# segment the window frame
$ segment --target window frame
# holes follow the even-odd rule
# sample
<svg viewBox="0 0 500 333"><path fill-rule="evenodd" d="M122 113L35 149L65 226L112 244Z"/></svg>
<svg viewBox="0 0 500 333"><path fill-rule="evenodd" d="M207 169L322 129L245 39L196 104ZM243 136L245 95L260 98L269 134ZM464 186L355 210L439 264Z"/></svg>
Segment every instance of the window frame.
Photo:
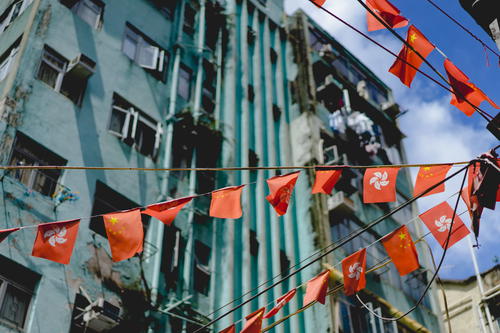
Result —
<svg viewBox="0 0 500 333"><path fill-rule="evenodd" d="M73 14L79 17L83 21L90 25L93 29L99 29L102 24L104 13L104 3L98 0L79 0L70 8ZM93 11L92 10L91 6L87 5L89 4L93 5L99 9L99 13L95 16L95 22L92 23L86 20L82 15L81 10L82 12L82 7L86 5L87 10Z"/></svg>
<svg viewBox="0 0 500 333"><path fill-rule="evenodd" d="M61 88L63 79L64 79L64 75L67 71L69 63L70 62L56 51L47 45L45 45L42 51L42 55L41 55L36 77L40 81L45 83L55 91L59 93ZM40 73L41 69L44 64L52 69L57 72L57 76L53 88L49 83L45 81L40 78ZM59 58L63 64L61 68L57 68L53 63L48 60L47 54L55 58Z"/></svg>
<svg viewBox="0 0 500 333"><path fill-rule="evenodd" d="M0 22L0 35L9 28L9 27L18 17L22 15L25 10L33 1L34 0L20 0L16 2L14 2L8 6L1 16L5 16L3 15L8 12L3 21ZM16 12L16 8L19 8L18 12L14 15L15 10Z"/></svg>
<svg viewBox="0 0 500 333"><path fill-rule="evenodd" d="M27 288L18 283L7 278L1 275L0 276L0 323L7 326L24 332L32 306L35 293ZM17 289L24 293L30 297L27 303L22 326L19 326L2 317L1 315L1 311L3 307L8 286L10 286Z"/></svg>
<svg viewBox="0 0 500 333"><path fill-rule="evenodd" d="M177 96L188 102L191 97L192 93L192 87L191 83L193 76L193 70L187 66L183 64L179 67L179 72L177 86ZM181 88L181 80L185 79L186 78L181 75L181 73L185 73L189 74L189 78L190 79L186 80L187 84L187 91L186 89L187 96L184 96L184 93L181 93L180 86Z"/></svg>
<svg viewBox="0 0 500 333"><path fill-rule="evenodd" d="M0 59L4 58L4 59L0 64L0 82L7 78L10 72L12 64L15 60L19 52L21 38L18 38L0 57Z"/></svg>

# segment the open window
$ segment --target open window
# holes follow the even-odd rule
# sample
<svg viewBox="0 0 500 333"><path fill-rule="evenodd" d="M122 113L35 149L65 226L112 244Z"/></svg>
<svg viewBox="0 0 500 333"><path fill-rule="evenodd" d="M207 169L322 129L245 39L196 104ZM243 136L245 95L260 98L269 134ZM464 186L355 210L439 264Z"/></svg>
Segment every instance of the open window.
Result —
<svg viewBox="0 0 500 333"><path fill-rule="evenodd" d="M23 13L26 8L31 4L33 0L20 0L16 1L13 1L11 5L7 7L4 11L0 16L0 34L4 32L15 20L19 16Z"/></svg>
<svg viewBox="0 0 500 333"><path fill-rule="evenodd" d="M1 81L6 78L11 69L19 50L19 46L21 39L21 37L20 37L1 55L0 56L0 81Z"/></svg>
<svg viewBox="0 0 500 333"><path fill-rule="evenodd" d="M133 147L142 154L155 159L158 153L161 141L163 130L161 124L118 95L114 93L111 117L108 129L113 134L120 138L126 144Z"/></svg>
<svg viewBox="0 0 500 333"><path fill-rule="evenodd" d="M162 253L162 258L161 271L164 276L167 289L172 290L176 289L179 277L181 262L182 262L185 245L185 241L181 234L181 230L173 226L164 229L164 237Z"/></svg>
<svg viewBox="0 0 500 333"><path fill-rule="evenodd" d="M193 3L186 3L184 10L184 12L183 31L190 35L194 34L195 29L196 15L197 11L195 8L195 4Z"/></svg>
<svg viewBox="0 0 500 333"><path fill-rule="evenodd" d="M192 70L186 66L185 65L181 65L179 70L178 87L177 92L178 96L187 101L190 98L191 92Z"/></svg>
<svg viewBox="0 0 500 333"><path fill-rule="evenodd" d="M80 106L83 98L89 77L94 73L96 63L89 58L82 54L78 55L75 59L69 61L51 48L45 45L42 55L42 57L37 76L37 78L47 84L56 91L61 93L69 99L75 104Z"/></svg>
<svg viewBox="0 0 500 333"><path fill-rule="evenodd" d="M166 64L168 57L166 53L162 48L132 25L127 22L125 29L122 46L122 52L139 66L147 70L155 77L159 80L165 81L165 76Z"/></svg>
<svg viewBox="0 0 500 333"><path fill-rule="evenodd" d="M200 241L196 240L194 252L195 256L194 265L194 289L198 292L208 296L210 287L210 279L211 275L210 266L210 257L211 249L206 245Z"/></svg>

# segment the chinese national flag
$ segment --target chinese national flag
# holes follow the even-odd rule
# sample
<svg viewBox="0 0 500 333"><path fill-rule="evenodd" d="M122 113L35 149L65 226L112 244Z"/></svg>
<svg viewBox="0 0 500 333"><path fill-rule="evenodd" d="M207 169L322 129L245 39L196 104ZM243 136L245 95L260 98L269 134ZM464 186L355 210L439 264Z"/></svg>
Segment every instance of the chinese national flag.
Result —
<svg viewBox="0 0 500 333"><path fill-rule="evenodd" d="M236 333L235 325L234 324L226 328L219 332L220 333Z"/></svg>
<svg viewBox="0 0 500 333"><path fill-rule="evenodd" d="M396 200L396 181L399 168L368 168L365 172L363 180L363 199L364 203L371 203L392 202Z"/></svg>
<svg viewBox="0 0 500 333"><path fill-rule="evenodd" d="M8 229L0 230L0 243L4 240L12 233L20 229L18 228L10 228L12 229Z"/></svg>
<svg viewBox="0 0 500 333"><path fill-rule="evenodd" d="M418 195L437 183L445 179L446 175L452 166L453 165L440 165L434 166L421 167L417 176L414 189L414 196ZM433 194L440 193L445 191L445 184L443 183L423 196L427 196Z"/></svg>
<svg viewBox="0 0 500 333"><path fill-rule="evenodd" d="M338 181L342 173L341 169L336 170L320 170L316 171L316 177L315 182L312 189L312 194L318 193L331 194L334 187Z"/></svg>
<svg viewBox="0 0 500 333"><path fill-rule="evenodd" d="M399 28L408 25L408 20L404 17L399 15L400 13L399 9L386 0L367 0L366 4L371 10L375 12L377 16L387 23L391 28ZM368 31L373 31L383 29L386 27L381 23L369 12L367 12Z"/></svg>
<svg viewBox="0 0 500 333"><path fill-rule="evenodd" d="M240 333L259 333L261 332L263 317L266 308L262 308L245 317L246 321L245 325Z"/></svg>
<svg viewBox="0 0 500 333"><path fill-rule="evenodd" d="M276 300L276 305L263 317L265 318L269 318L277 314L279 311L281 309L294 297L296 293L296 289L293 289L289 291L284 295L280 297Z"/></svg>
<svg viewBox="0 0 500 333"><path fill-rule="evenodd" d="M402 226L384 237L381 241L392 261L396 267L400 275L403 276L408 274L420 267L416 248L410 234L406 226Z"/></svg>
<svg viewBox="0 0 500 333"><path fill-rule="evenodd" d="M329 278L330 271L326 270L318 275L312 279L308 281L306 289L306 293L304 296L303 303L305 307L312 302L316 301L322 304L325 304Z"/></svg>
<svg viewBox="0 0 500 333"><path fill-rule="evenodd" d="M241 199L241 195L244 184L239 186L228 187L211 192L211 196L212 196L209 215L218 218L237 219L242 216Z"/></svg>
<svg viewBox="0 0 500 333"><path fill-rule="evenodd" d="M312 0L315 4L319 6L323 6L326 1L327 0Z"/></svg>
<svg viewBox="0 0 500 333"><path fill-rule="evenodd" d="M72 220L70 221L65 221L46 223L38 225L37 234L32 251L32 256L46 259L63 264L69 264L72 253L77 236L80 220Z"/></svg>
<svg viewBox="0 0 500 333"><path fill-rule="evenodd" d="M147 206L145 210L141 213L147 215L148 215L157 219L161 221L168 226L170 226L174 220L181 209L193 199L193 197L185 197L177 199L159 203Z"/></svg>
<svg viewBox="0 0 500 333"><path fill-rule="evenodd" d="M415 68L419 68L423 61L417 54L406 45L403 45L403 47L399 53L399 56L388 71L398 77L402 83L409 87L417 72ZM435 46L427 40L427 38L415 27L411 25L408 30L407 35L407 43L409 44L419 53L425 58L434 50ZM414 68L408 64L414 65Z"/></svg>
<svg viewBox="0 0 500 333"><path fill-rule="evenodd" d="M438 242L444 249L445 247L451 225L453 213L453 208L446 202L444 202L419 215L420 219L421 219ZM452 232L448 244L448 248L452 246L470 233L469 231L458 215L455 215Z"/></svg>
<svg viewBox="0 0 500 333"><path fill-rule="evenodd" d="M289 174L277 176L270 178L266 180L271 193L265 197L274 208L277 214L280 216L285 214L287 210L289 204L290 198L294 188L295 184L300 173L300 171L289 173Z"/></svg>
<svg viewBox="0 0 500 333"><path fill-rule="evenodd" d="M342 266L344 282L344 289L345 295L349 296L354 294L363 289L366 285L365 273L366 269L366 248L358 251L347 257L342 260Z"/></svg>
<svg viewBox="0 0 500 333"><path fill-rule="evenodd" d="M444 64L453 92L450 104L454 105L468 116L470 116L475 112L475 108L466 101L467 100L477 108L483 101L488 101L495 109L500 109L500 107L493 102L487 95L472 83L470 82L468 77L449 60L445 58Z"/></svg>
<svg viewBox="0 0 500 333"><path fill-rule="evenodd" d="M137 253L143 252L143 239L144 237L140 209L134 209L129 211L110 213L103 216L105 227L111 250L112 256L112 260L116 262L128 259L132 257Z"/></svg>

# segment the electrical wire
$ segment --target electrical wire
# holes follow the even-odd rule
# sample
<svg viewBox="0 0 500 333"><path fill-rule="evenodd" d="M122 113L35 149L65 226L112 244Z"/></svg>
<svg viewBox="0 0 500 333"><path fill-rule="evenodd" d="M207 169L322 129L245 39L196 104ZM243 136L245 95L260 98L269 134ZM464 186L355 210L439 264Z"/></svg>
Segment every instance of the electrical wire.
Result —
<svg viewBox="0 0 500 333"><path fill-rule="evenodd" d="M358 231L350 237L338 243L334 246L326 251L315 259L300 267L286 276L239 304L223 314L212 320L208 323L194 331L193 333L199 332L237 310L268 291L310 266L317 261L325 257L332 252L344 245L351 240L359 236L380 223L390 216L391 216L405 207L409 205L418 199L431 191L443 183L454 177L468 168L468 165L477 160L473 160L456 172L430 187L426 190L397 207L388 213L376 219Z"/></svg>

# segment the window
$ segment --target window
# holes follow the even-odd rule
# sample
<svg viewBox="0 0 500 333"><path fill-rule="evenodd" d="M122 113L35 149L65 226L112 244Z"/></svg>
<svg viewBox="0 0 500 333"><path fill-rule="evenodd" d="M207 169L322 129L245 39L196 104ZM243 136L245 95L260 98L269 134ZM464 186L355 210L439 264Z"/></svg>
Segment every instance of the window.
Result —
<svg viewBox="0 0 500 333"><path fill-rule="evenodd" d="M122 45L122 52L139 66L147 70L157 79L163 81L165 80L165 76L166 64L168 56L166 56L166 52L162 49L154 42L129 23L127 23L125 29Z"/></svg>
<svg viewBox="0 0 500 333"><path fill-rule="evenodd" d="M174 226L169 227L164 229L164 236L162 255L163 260L161 266L161 272L163 272L167 289L174 289L176 288L179 276L181 262L183 258L184 249L185 245L185 241L181 234L180 230Z"/></svg>
<svg viewBox="0 0 500 333"><path fill-rule="evenodd" d="M5 325L11 327L21 330L25 327L27 317L35 288L40 278L38 274L10 260L3 256L0 256L0 323Z"/></svg>
<svg viewBox="0 0 500 333"><path fill-rule="evenodd" d="M75 104L79 106L83 98L89 76L93 74L95 66L95 62L81 54L70 62L63 57L51 48L45 45L42 55L40 66L38 71L37 78L47 84L56 91L61 93L69 99Z"/></svg>
<svg viewBox="0 0 500 333"><path fill-rule="evenodd" d="M179 72L178 89L178 94L181 98L185 100L189 100L191 91L191 87L192 73L191 69L190 69L184 65L181 65Z"/></svg>
<svg viewBox="0 0 500 333"><path fill-rule="evenodd" d="M1 81L6 78L11 69L12 65L13 64L19 49L19 45L21 40L21 36L0 56L0 81Z"/></svg>
<svg viewBox="0 0 500 333"><path fill-rule="evenodd" d="M80 0L71 8L72 12L78 16L84 21L94 28L98 28L101 26L103 17L104 5L101 1L97 0Z"/></svg>
<svg viewBox="0 0 500 333"><path fill-rule="evenodd" d="M10 165L29 166L58 165L66 165L67 161L36 142L23 134L17 131L13 150L10 159ZM51 197L54 193L61 174L61 170L39 170L19 169L9 171L9 175L18 180L29 188L42 194Z"/></svg>
<svg viewBox="0 0 500 333"><path fill-rule="evenodd" d="M192 5L186 3L184 15L183 30L185 32L192 35L194 33L194 29L196 17L196 12L195 7L194 9Z"/></svg>
<svg viewBox="0 0 500 333"><path fill-rule="evenodd" d="M256 231L252 230L251 229L249 234L250 250L250 254L255 257L257 257L258 256L259 248L260 245L258 240Z"/></svg>
<svg viewBox="0 0 500 333"><path fill-rule="evenodd" d="M161 136L163 132L161 124L118 95L114 93L111 116L108 129L113 134L120 138L126 144L133 147L142 154L155 159L159 150L161 140Z"/></svg>
<svg viewBox="0 0 500 333"><path fill-rule="evenodd" d="M283 277L287 276L290 272L290 261L285 251L281 250L280 251L280 272L282 277Z"/></svg>
<svg viewBox="0 0 500 333"><path fill-rule="evenodd" d="M173 18L174 13L176 8L177 2L176 0L152 0L152 1L156 7L160 10L160 12L168 18L170 19Z"/></svg>
<svg viewBox="0 0 500 333"><path fill-rule="evenodd" d="M194 252L195 256L194 269L194 289L198 292L208 296L210 285L210 279L211 273L209 265L210 263L210 254L211 250L208 246L197 240L195 243L195 247Z"/></svg>
<svg viewBox="0 0 500 333"><path fill-rule="evenodd" d="M133 209L140 206L140 205L132 201L114 190L105 184L97 180L92 211L91 216L95 216L115 212L121 210ZM93 217L90 221L89 228L104 237L107 237L102 217ZM149 222L150 218L149 216L141 214L143 225L146 228Z"/></svg>
<svg viewBox="0 0 500 333"><path fill-rule="evenodd" d="M20 1L15 1L8 7L6 9L0 16L0 34L6 30L15 19L23 13L26 8L30 5L33 0L18 0Z"/></svg>

